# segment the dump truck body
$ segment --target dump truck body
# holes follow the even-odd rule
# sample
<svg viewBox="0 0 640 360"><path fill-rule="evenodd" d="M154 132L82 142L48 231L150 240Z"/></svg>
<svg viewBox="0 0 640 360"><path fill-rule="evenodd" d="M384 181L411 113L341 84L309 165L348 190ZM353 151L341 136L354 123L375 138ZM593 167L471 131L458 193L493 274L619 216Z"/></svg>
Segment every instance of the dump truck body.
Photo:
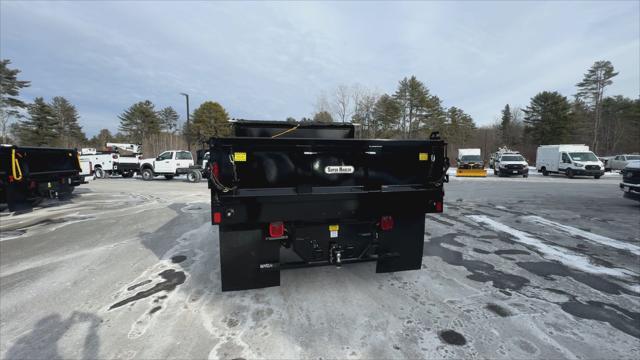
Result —
<svg viewBox="0 0 640 360"><path fill-rule="evenodd" d="M9 146L4 145L0 147L0 203L6 203L10 211L22 210L31 208L32 204L42 198L66 198L71 194L73 187L79 184L78 178L81 171L80 162L77 151L74 149Z"/></svg>
<svg viewBox="0 0 640 360"><path fill-rule="evenodd" d="M214 138L210 142L210 163L212 175L209 180L212 199L212 223L219 225L222 290L238 290L280 285L280 269L291 267L323 265L365 261L377 261L376 272L387 272L417 269L421 268L424 237L424 213L443 212L443 189L448 163L445 152L446 144L436 136L430 140L353 140L353 127L341 125L298 126L295 130L291 124L265 131L265 123L257 123L255 132L251 131L252 124L242 123L234 125L236 134L263 132L261 137ZM306 138L294 138L297 130Z"/></svg>

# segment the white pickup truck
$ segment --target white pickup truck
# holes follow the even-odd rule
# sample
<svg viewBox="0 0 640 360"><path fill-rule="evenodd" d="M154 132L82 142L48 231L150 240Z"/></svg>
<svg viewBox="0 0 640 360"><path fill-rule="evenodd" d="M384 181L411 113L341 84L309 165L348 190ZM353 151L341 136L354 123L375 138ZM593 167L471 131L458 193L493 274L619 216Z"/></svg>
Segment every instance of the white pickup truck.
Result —
<svg viewBox="0 0 640 360"><path fill-rule="evenodd" d="M185 150L170 150L160 153L156 158L140 159L140 170L143 180L147 181L152 180L157 176L163 176L167 179L172 179L174 176L184 174L192 174L195 170L199 170L194 164L192 153Z"/></svg>

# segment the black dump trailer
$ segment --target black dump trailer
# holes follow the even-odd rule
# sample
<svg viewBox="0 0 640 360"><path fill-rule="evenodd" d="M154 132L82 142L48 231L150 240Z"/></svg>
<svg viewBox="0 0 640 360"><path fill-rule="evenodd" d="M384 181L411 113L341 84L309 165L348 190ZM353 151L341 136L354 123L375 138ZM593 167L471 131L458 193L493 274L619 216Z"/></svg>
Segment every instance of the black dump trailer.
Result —
<svg viewBox="0 0 640 360"><path fill-rule="evenodd" d="M443 212L443 183L447 181L448 162L445 142L435 133L427 140L375 140L355 139L353 125L299 125L282 122L238 122L233 125L235 137L210 139L210 150L212 223L219 226L222 291L251 289L280 285L280 270L285 268L376 261L376 273L421 269L426 214Z"/></svg>
<svg viewBox="0 0 640 360"><path fill-rule="evenodd" d="M7 205L10 211L16 211L29 209L36 203L44 198L56 198L63 199L69 197L74 187L83 182L79 175L81 171L78 154L75 149L32 147L21 147L10 145L0 145L0 203Z"/></svg>

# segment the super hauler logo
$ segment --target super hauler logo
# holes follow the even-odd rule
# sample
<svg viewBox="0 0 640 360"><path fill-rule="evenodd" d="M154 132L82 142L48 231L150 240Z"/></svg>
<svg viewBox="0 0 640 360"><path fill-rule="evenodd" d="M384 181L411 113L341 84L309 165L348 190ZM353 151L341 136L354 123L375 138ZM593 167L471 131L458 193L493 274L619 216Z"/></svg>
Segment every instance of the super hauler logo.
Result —
<svg viewBox="0 0 640 360"><path fill-rule="evenodd" d="M352 166L326 166L325 169L325 173L328 174L350 174L354 173L354 167Z"/></svg>

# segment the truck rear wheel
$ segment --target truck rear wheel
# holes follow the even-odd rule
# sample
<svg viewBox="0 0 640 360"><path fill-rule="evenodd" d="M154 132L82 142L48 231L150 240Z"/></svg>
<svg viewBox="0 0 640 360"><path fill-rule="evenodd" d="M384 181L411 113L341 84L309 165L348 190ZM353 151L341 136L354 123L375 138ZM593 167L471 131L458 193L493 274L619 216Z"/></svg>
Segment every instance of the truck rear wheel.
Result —
<svg viewBox="0 0 640 360"><path fill-rule="evenodd" d="M202 178L201 174L199 171L195 171L195 170L187 173L187 181L194 183L200 182L200 181Z"/></svg>
<svg viewBox="0 0 640 360"><path fill-rule="evenodd" d="M154 176L152 169L146 168L142 170L142 176L143 180L148 181L153 180Z"/></svg>
<svg viewBox="0 0 640 360"><path fill-rule="evenodd" d="M546 170L547 169L543 167L542 170L543 177L544 176L548 176L549 174L550 173Z"/></svg>
<svg viewBox="0 0 640 360"><path fill-rule="evenodd" d="M100 167L98 167L94 169L95 178L101 179L105 178L105 174L104 170Z"/></svg>

